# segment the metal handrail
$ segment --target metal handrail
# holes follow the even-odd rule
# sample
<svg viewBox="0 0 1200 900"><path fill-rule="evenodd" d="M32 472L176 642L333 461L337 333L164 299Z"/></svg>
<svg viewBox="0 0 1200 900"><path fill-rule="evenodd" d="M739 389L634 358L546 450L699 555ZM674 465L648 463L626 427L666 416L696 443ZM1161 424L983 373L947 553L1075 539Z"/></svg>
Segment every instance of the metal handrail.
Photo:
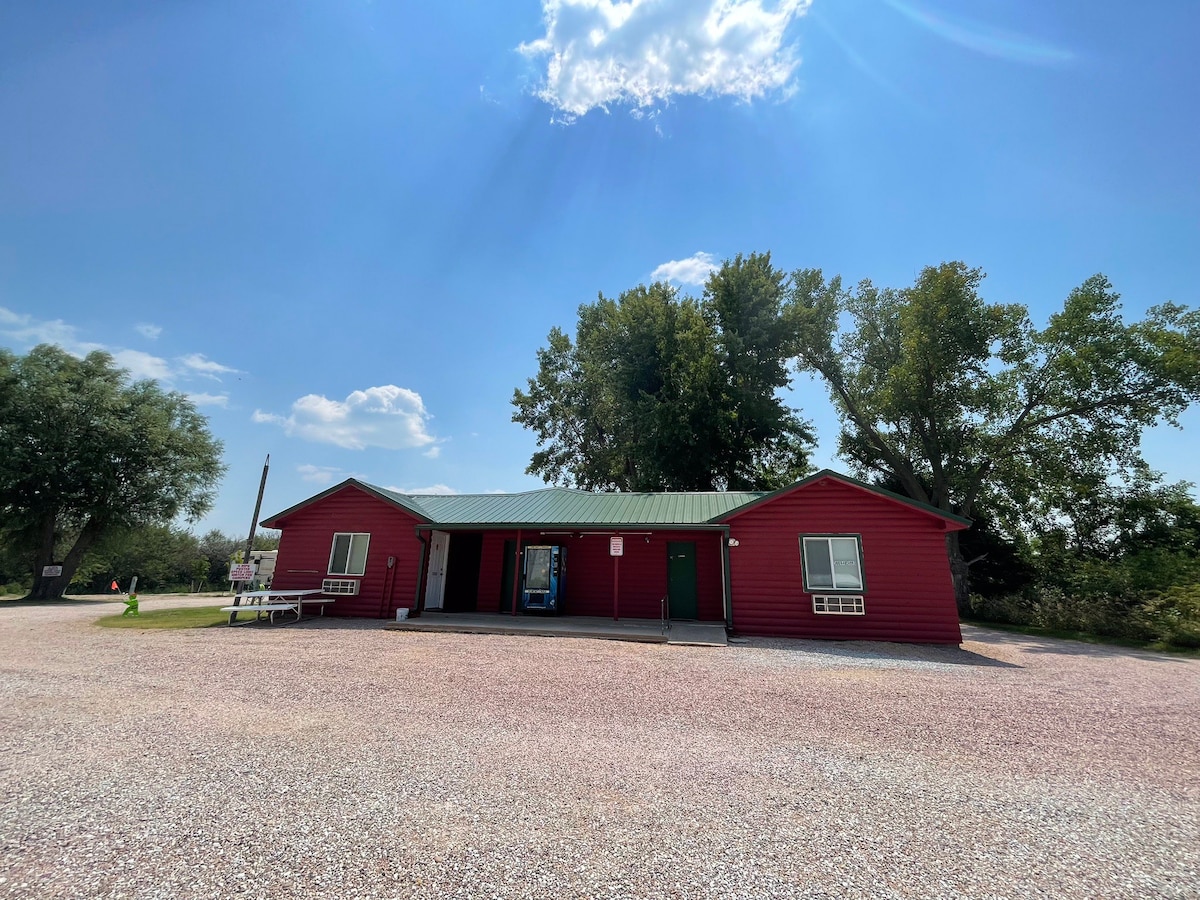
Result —
<svg viewBox="0 0 1200 900"><path fill-rule="evenodd" d="M669 616L669 595L665 595L660 602L660 634L666 634L670 627Z"/></svg>

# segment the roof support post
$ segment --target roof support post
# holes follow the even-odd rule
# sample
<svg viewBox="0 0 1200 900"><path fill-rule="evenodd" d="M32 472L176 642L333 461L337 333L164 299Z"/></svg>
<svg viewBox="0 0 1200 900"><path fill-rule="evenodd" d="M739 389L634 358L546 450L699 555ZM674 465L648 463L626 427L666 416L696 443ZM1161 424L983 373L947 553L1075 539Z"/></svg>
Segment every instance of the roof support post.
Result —
<svg viewBox="0 0 1200 900"><path fill-rule="evenodd" d="M518 611L518 593L522 580L522 530L518 528L517 532L516 543L513 588L511 602L511 615L516 616Z"/></svg>
<svg viewBox="0 0 1200 900"><path fill-rule="evenodd" d="M727 525L719 535L721 546L721 565L723 606L726 628L732 630L733 626L731 591L730 557L729 550L730 529Z"/></svg>
<svg viewBox="0 0 1200 900"><path fill-rule="evenodd" d="M415 534L422 547L418 557L418 568L416 580L416 589L412 608L414 616L419 616L423 608L423 583L429 546L427 540L421 535L421 526L416 526Z"/></svg>
<svg viewBox="0 0 1200 900"><path fill-rule="evenodd" d="M614 621L619 621L619 567L620 555L613 555L614 570L613 591L613 617Z"/></svg>

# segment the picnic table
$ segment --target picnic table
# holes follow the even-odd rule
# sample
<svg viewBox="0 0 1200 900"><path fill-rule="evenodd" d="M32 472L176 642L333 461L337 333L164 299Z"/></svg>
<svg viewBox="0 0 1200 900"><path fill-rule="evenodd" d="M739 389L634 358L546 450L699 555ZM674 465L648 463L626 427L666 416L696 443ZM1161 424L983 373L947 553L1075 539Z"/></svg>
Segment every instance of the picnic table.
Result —
<svg viewBox="0 0 1200 900"><path fill-rule="evenodd" d="M320 616L324 614L325 604L334 602L335 598L318 596L324 592L320 589L294 590L273 590L272 589L243 592L234 597L233 605L222 607L220 611L229 613L229 625L237 624L237 614L255 612L255 621L261 621L265 613L268 617L268 621L273 624L277 614L293 613L296 618L290 621L298 621L302 618L304 605L319 606Z"/></svg>

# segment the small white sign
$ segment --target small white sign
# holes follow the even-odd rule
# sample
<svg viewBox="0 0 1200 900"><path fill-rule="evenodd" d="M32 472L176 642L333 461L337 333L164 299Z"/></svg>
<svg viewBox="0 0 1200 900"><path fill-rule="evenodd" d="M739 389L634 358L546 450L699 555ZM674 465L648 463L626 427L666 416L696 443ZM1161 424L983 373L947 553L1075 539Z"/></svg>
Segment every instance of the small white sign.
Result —
<svg viewBox="0 0 1200 900"><path fill-rule="evenodd" d="M42 572L42 577L46 578L51 577L58 577L62 575L63 567L60 565L52 565L48 566L44 566Z"/></svg>
<svg viewBox="0 0 1200 900"><path fill-rule="evenodd" d="M610 538L610 556L616 557L623 556L623 537L615 536Z"/></svg>
<svg viewBox="0 0 1200 900"><path fill-rule="evenodd" d="M248 563L231 565L229 579L232 582L253 580L255 576L253 565Z"/></svg>

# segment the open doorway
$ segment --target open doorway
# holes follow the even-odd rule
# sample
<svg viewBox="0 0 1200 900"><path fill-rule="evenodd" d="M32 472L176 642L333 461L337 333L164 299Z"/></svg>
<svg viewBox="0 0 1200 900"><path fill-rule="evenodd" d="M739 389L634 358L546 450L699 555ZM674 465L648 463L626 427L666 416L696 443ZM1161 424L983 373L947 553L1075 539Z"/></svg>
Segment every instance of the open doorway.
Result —
<svg viewBox="0 0 1200 900"><path fill-rule="evenodd" d="M448 558L446 565L444 596L444 609L448 612L473 612L477 610L478 596L478 586L483 540L482 534L456 532L450 537Z"/></svg>

